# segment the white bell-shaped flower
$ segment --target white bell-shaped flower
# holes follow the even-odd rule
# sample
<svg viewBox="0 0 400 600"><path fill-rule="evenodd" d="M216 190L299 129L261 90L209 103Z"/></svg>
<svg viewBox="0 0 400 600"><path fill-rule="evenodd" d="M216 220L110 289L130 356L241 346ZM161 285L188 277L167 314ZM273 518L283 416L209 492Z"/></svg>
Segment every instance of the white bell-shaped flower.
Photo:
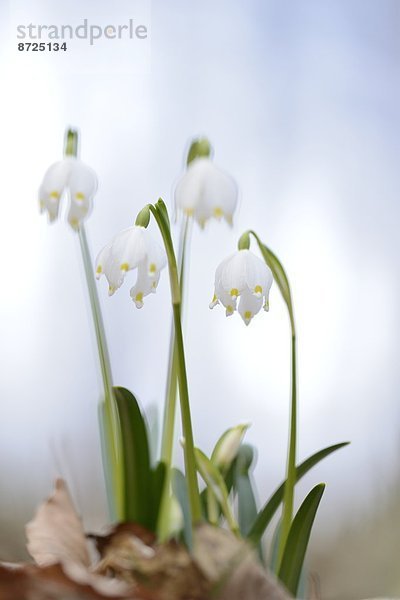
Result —
<svg viewBox="0 0 400 600"><path fill-rule="evenodd" d="M39 190L39 201L41 213L47 211L50 222L55 221L58 217L61 199L64 193L69 196L70 204L68 215L68 220L70 224L74 229L78 229L80 224L89 214L92 208L92 200L97 188L97 176L93 170L77 158L68 155L66 158L50 166L45 175Z"/></svg>
<svg viewBox="0 0 400 600"><path fill-rule="evenodd" d="M269 306L268 298L273 279L271 271L264 261L247 249L237 251L223 261L217 268L215 278L215 293L209 308L213 308L220 303L226 308L226 316L232 315L236 308L247 326L251 320L263 306L266 311Z"/></svg>
<svg viewBox="0 0 400 600"><path fill-rule="evenodd" d="M164 250L155 242L147 228L135 225L118 233L111 242L101 250L96 260L96 278L98 279L104 274L108 281L110 296L122 285L127 272L137 268L137 280L130 292L132 298L137 308L141 308L143 304L143 298L149 294L155 292L158 284L161 270L166 264L166 258Z"/></svg>
<svg viewBox="0 0 400 600"><path fill-rule="evenodd" d="M176 186L175 195L176 207L188 216L193 216L202 228L209 218L224 219L232 225L233 214L236 208L238 199L238 191L236 183L228 174L221 170L207 157L200 157L193 160L188 166L187 170Z"/></svg>

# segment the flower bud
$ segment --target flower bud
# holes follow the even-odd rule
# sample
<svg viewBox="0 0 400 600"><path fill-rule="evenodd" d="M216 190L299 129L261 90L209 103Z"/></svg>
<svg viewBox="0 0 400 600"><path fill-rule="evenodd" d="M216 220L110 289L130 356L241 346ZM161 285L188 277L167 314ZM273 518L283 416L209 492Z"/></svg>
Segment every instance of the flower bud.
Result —
<svg viewBox="0 0 400 600"><path fill-rule="evenodd" d="M237 426L236 426L229 429L220 437L214 449L212 456L212 462L221 470L227 470L236 457L245 434L250 425L251 424L242 424Z"/></svg>

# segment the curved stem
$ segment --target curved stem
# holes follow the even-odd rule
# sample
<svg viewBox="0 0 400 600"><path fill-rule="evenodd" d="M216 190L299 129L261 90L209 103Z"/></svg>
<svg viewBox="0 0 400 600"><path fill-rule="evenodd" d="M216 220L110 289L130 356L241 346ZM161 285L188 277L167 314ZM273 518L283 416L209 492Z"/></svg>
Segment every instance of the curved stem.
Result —
<svg viewBox="0 0 400 600"><path fill-rule="evenodd" d="M178 268L174 251L169 225L166 220L162 211L152 205L148 205L159 227L164 243L167 255L170 279L175 335L175 344L177 359L177 370L179 386L179 393L183 432L185 439L184 451L186 476L191 513L192 524L195 524L201 520L201 505L197 477L194 449L193 433L191 419L185 357L181 319L181 293L179 281Z"/></svg>
<svg viewBox="0 0 400 600"><path fill-rule="evenodd" d="M166 400L163 423L162 443L161 452L161 460L169 467L172 463L174 440L175 418L177 393L178 389L177 370L177 358L174 327L172 326L171 330L169 352L169 359ZM181 306L181 317L183 313L183 302L185 287L185 264L186 255L189 239L189 219L185 217L180 236L178 254L178 266L180 274Z"/></svg>
<svg viewBox="0 0 400 600"><path fill-rule="evenodd" d="M165 463L166 467L166 474L163 487L161 504L157 526L158 540L163 541L167 539L169 534L169 518L170 514L172 463L173 459L175 423L176 415L176 406L178 390L178 359L175 338L175 332L174 323L172 321L170 339L166 398L164 411L161 452L161 461ZM189 225L189 219L185 217L179 241L178 256L178 265L180 276L181 304L181 316L183 311L185 260L186 251L188 243Z"/></svg>
<svg viewBox="0 0 400 600"><path fill-rule="evenodd" d="M290 321L291 335L291 395L289 425L289 438L286 471L286 481L284 489L282 517L280 529L277 564L277 570L279 568L291 525L293 517L294 491L296 482L296 458L297 436L297 371L296 338L295 324L292 299L289 282L285 271L281 263L277 257L268 247L263 244L258 236L254 231L251 230L246 233L252 234L256 241L263 257L265 261L271 270L287 307ZM241 239L246 235L244 234Z"/></svg>

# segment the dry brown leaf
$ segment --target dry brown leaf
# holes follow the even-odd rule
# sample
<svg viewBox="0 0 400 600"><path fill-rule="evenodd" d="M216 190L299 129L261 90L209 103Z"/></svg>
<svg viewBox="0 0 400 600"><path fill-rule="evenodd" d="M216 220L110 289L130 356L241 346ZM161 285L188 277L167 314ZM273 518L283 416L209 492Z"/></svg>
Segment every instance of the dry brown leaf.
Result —
<svg viewBox="0 0 400 600"><path fill-rule="evenodd" d="M60 563L64 574L70 580L82 586L89 586L103 597L126 597L132 594L132 586L128 586L125 582L109 577L105 577L92 573L90 569L91 565L87 540L83 528L82 523L76 511L64 480L58 479L52 496L40 506L33 520L25 526L28 540L27 549L37 564L42 567L46 567Z"/></svg>
<svg viewBox="0 0 400 600"><path fill-rule="evenodd" d="M203 572L214 585L214 598L220 600L288 600L292 598L284 588L280 585L272 574L266 572L251 547L242 540L238 539L228 531L207 525L202 525L196 529L194 537L194 557Z"/></svg>
<svg viewBox="0 0 400 600"><path fill-rule="evenodd" d="M46 566L58 563L68 563L72 562L88 568L90 564L89 552L81 520L77 514L66 485L62 479L57 479L55 487L55 491L51 497L39 507L33 520L26 524L27 550L39 566Z"/></svg>

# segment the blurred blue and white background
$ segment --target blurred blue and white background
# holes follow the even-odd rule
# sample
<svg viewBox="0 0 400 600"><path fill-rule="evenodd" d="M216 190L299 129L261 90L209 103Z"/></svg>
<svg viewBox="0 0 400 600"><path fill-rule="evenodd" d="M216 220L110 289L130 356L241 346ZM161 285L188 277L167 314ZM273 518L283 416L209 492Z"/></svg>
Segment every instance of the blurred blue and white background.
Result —
<svg viewBox="0 0 400 600"><path fill-rule="evenodd" d="M183 2L154 0L144 11L150 33L146 53L137 68L136 44L132 44L132 71L116 45L102 68L81 67L96 64L96 46L65 55L18 53L14 27L20 11L32 22L59 20L89 18L119 23L134 15L135 5L123 0L72 3L62 8L53 0L1 2L0 111L1 196L0 253L2 259L0 416L1 559L19 558L24 548L23 527L58 475L66 477L88 528L99 527L107 518L97 426L97 402L101 390L86 291L76 237L63 221L50 227L38 213L36 191L47 166L61 157L64 129L68 124L81 128L81 156L99 175L100 187L87 228L93 255L119 230L130 225L143 204L163 196L171 207L174 182L182 171L188 142L194 135L207 134L214 146L216 163L234 175L241 189L241 205L232 230L214 222L203 232L194 228L186 326L186 341L196 442L208 451L224 428L242 422L253 422L247 439L259 448L257 475L262 501L283 477L286 450L289 389L289 331L286 313L275 285L269 314L262 314L246 329L238 317L226 320L222 310L208 311L216 264L234 248L239 234L252 226L282 259L292 282L299 338L300 459L331 443L351 439L351 446L323 462L299 486L298 501L314 482L328 482L312 542L310 565L322 577L322 597L344 600L376 594L400 594L400 577L389 556L399 556L399 436L400 422L398 352L399 312L399 72L400 4L398 0L272 0ZM142 312L134 308L126 286L108 300L104 281L99 288L116 382L133 390L145 408L162 405L165 386L170 316L167 276L163 277L157 294L148 299Z"/></svg>

